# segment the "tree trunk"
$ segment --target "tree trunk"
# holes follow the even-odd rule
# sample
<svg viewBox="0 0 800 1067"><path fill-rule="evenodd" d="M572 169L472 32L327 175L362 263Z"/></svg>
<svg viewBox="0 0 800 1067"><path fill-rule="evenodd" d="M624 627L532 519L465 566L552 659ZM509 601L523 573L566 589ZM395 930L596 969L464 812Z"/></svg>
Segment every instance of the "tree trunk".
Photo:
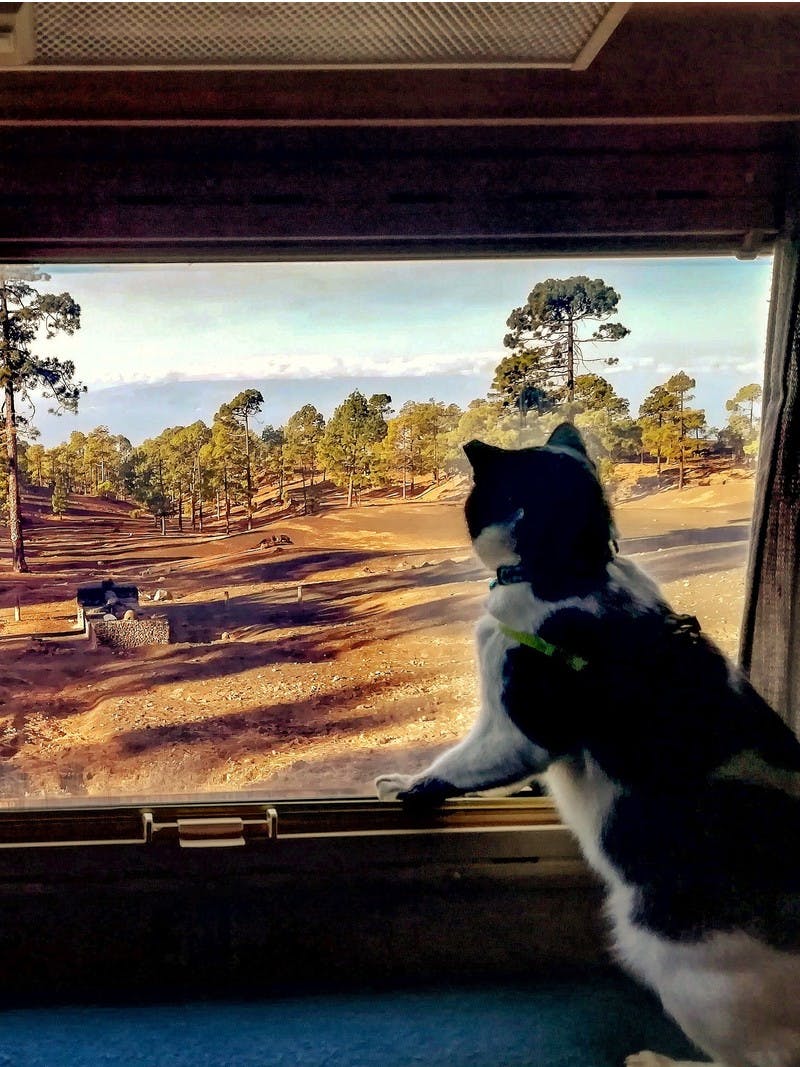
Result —
<svg viewBox="0 0 800 1067"><path fill-rule="evenodd" d="M571 405L574 400L574 333L574 327L571 318L567 325L567 395L568 401ZM570 422L574 416L570 415Z"/></svg>
<svg viewBox="0 0 800 1067"><path fill-rule="evenodd" d="M247 413L245 412L244 418L245 430L246 479L246 499L247 529L249 532L252 528L252 495L251 472L249 429Z"/></svg>
<svg viewBox="0 0 800 1067"><path fill-rule="evenodd" d="M12 570L21 574L29 571L25 557L20 494L16 422L14 402L14 392L11 380L5 384L5 429L8 475L8 504L9 526L12 555Z"/></svg>
<svg viewBox="0 0 800 1067"><path fill-rule="evenodd" d="M160 517L161 531L161 536L166 536L166 517L163 513Z"/></svg>
<svg viewBox="0 0 800 1067"><path fill-rule="evenodd" d="M680 409L679 432L679 444L680 448L679 459L679 480L678 489L682 490L684 486L685 458L685 429L683 413L684 409L684 393L680 393Z"/></svg>
<svg viewBox="0 0 800 1067"><path fill-rule="evenodd" d="M347 507L352 509L353 501L354 477L354 472L352 468L349 473L348 486Z"/></svg>
<svg viewBox="0 0 800 1067"><path fill-rule="evenodd" d="M203 531L203 490L202 473L199 460L199 451L196 466L196 482L197 506L199 529L202 534Z"/></svg>

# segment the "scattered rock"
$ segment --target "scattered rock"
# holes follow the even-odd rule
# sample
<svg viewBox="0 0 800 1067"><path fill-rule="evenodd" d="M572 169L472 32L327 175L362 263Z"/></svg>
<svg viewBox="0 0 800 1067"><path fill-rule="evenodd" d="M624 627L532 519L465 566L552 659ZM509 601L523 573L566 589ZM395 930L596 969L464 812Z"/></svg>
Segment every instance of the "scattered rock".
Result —
<svg viewBox="0 0 800 1067"><path fill-rule="evenodd" d="M157 588L151 599L156 602L173 600L172 594L167 589L161 588Z"/></svg>
<svg viewBox="0 0 800 1067"><path fill-rule="evenodd" d="M131 621L135 621L137 616L134 610L130 609L125 611L123 617L123 621L129 622Z"/></svg>
<svg viewBox="0 0 800 1067"><path fill-rule="evenodd" d="M228 641L232 640L231 634L227 631L223 631L220 636L220 641Z"/></svg>
<svg viewBox="0 0 800 1067"><path fill-rule="evenodd" d="M279 545L284 545L293 543L290 537L284 534L278 534L264 538L257 544L256 549L264 549L273 547Z"/></svg>

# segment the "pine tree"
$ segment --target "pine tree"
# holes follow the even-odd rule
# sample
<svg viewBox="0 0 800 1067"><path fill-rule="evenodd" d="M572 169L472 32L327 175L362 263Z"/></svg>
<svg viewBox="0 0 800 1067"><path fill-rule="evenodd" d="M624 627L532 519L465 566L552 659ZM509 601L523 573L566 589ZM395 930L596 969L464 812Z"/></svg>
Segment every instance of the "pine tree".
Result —
<svg viewBox="0 0 800 1067"><path fill-rule="evenodd" d="M51 338L60 332L72 335L80 327L80 308L68 293L55 294L40 292L32 283L49 281L50 276L36 269L1 267L0 272L0 388L4 412L4 440L7 470L7 505L12 553L12 569L18 572L28 572L23 540L18 443L19 416L18 401L28 401L31 391L40 391L55 401L57 410L76 411L80 394L85 388L73 380L75 368L72 362L52 357L37 356L31 349L43 327L46 337Z"/></svg>
<svg viewBox="0 0 800 1067"><path fill-rule="evenodd" d="M535 379L531 385L552 402L566 401L570 405L574 399L576 370L598 360L610 366L618 362L616 357L594 360L584 355L583 346L621 341L631 331L619 322L605 321L615 314L621 296L601 279L590 279L586 276L574 276L566 279L548 279L535 285L525 304L513 310L507 321L510 332L504 337L504 345L520 357L535 357ZM598 324L592 333L582 331L582 327Z"/></svg>
<svg viewBox="0 0 800 1067"><path fill-rule="evenodd" d="M53 513L61 519L68 509L68 496L65 488L61 480L57 480L53 488L51 500L51 509Z"/></svg>

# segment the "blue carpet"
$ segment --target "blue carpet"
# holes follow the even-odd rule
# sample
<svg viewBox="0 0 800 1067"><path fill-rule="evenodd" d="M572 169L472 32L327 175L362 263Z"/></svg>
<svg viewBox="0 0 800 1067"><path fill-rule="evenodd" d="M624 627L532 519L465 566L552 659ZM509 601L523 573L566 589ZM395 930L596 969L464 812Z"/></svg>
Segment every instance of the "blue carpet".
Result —
<svg viewBox="0 0 800 1067"><path fill-rule="evenodd" d="M263 1001L220 1001L114 1006L63 1006L13 1008L0 1012L0 1066L5 1067L235 1067L551 1067L622 1067L625 1055L646 1046L674 1056L690 1056L691 1049L648 994L616 975L586 979L483 987L429 989L414 991L287 996Z"/></svg>

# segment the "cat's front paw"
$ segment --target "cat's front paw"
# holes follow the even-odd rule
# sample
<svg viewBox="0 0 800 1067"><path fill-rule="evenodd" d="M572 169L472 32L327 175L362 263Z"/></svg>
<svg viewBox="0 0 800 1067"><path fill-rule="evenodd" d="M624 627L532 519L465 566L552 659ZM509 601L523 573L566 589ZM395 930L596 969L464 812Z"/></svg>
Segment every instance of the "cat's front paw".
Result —
<svg viewBox="0 0 800 1067"><path fill-rule="evenodd" d="M413 775L393 774L379 776L375 781L375 785L378 796L381 801L390 801L398 799L400 793L407 791L412 785L415 779Z"/></svg>
<svg viewBox="0 0 800 1067"><path fill-rule="evenodd" d="M441 805L447 798L459 795L459 790L445 780L432 776L413 776L396 774L381 776L374 781L380 800L400 800L408 807L426 808Z"/></svg>

